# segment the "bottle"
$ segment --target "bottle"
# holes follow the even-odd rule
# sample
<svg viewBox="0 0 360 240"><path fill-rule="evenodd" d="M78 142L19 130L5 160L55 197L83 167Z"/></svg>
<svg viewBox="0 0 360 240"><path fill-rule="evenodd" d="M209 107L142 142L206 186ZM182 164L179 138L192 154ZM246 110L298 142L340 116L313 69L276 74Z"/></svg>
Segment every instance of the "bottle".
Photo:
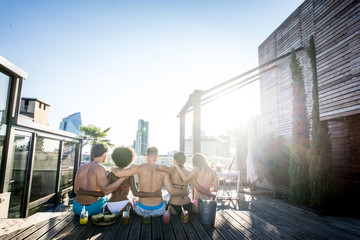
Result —
<svg viewBox="0 0 360 240"><path fill-rule="evenodd" d="M200 198L199 194L197 194L196 199L198 203L200 202Z"/></svg>
<svg viewBox="0 0 360 240"><path fill-rule="evenodd" d="M183 210L185 211L182 211L181 218L181 222L183 223L187 223L189 220L189 214L187 210Z"/></svg>
<svg viewBox="0 0 360 240"><path fill-rule="evenodd" d="M151 218L149 214L150 213L144 213L144 215L142 217L142 223L145 224L150 224L151 222Z"/></svg>
<svg viewBox="0 0 360 240"><path fill-rule="evenodd" d="M123 213L122 220L122 225L129 225L130 221L130 213L128 211L124 211Z"/></svg>
<svg viewBox="0 0 360 240"><path fill-rule="evenodd" d="M83 206L80 216L80 224L82 225L87 224L88 220L88 211L85 210L85 206Z"/></svg>
<svg viewBox="0 0 360 240"><path fill-rule="evenodd" d="M170 218L171 220L169 209L168 210L167 209L163 215L163 220L164 224L166 224L170 223Z"/></svg>

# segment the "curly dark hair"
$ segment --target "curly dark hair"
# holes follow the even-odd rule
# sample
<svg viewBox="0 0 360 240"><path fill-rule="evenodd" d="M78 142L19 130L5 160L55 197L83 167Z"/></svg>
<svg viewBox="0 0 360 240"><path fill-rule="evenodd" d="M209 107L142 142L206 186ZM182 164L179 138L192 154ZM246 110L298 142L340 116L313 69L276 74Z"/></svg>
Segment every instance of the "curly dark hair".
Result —
<svg viewBox="0 0 360 240"><path fill-rule="evenodd" d="M123 168L127 166L133 161L135 157L135 153L133 149L129 147L124 146L120 146L120 147L115 148L111 156L114 162L119 168Z"/></svg>
<svg viewBox="0 0 360 240"><path fill-rule="evenodd" d="M183 166L186 160L186 156L185 156L184 152L180 151L178 153L177 151L174 155L174 159L179 163L179 165Z"/></svg>
<svg viewBox="0 0 360 240"><path fill-rule="evenodd" d="M96 144L92 146L91 151L91 160L92 162L95 158L99 157L103 154L107 152L108 152L108 147L104 144Z"/></svg>

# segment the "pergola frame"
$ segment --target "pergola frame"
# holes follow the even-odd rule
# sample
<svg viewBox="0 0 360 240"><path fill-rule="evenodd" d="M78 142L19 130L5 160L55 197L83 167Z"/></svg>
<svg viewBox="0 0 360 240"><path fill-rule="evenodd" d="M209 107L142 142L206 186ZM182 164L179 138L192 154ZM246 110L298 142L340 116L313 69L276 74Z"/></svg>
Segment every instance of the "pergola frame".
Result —
<svg viewBox="0 0 360 240"><path fill-rule="evenodd" d="M277 67L275 65L268 67L270 65L277 62L278 60L282 59L291 55L291 51L285 54L248 71L213 87L205 91L200 90L196 90L191 94L190 94L189 98L177 116L180 120L180 151L185 151L185 117L187 113L193 111L193 153L201 153L201 106L209 103L221 97L241 88L250 84L260 79L260 69L263 73ZM304 50L304 47L300 47L295 50L296 52Z"/></svg>

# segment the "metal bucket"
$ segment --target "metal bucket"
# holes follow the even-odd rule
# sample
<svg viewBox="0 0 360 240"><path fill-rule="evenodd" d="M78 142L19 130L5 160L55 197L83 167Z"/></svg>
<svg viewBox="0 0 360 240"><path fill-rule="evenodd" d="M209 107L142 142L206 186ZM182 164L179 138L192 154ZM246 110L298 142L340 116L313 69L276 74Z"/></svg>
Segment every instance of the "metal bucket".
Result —
<svg viewBox="0 0 360 240"><path fill-rule="evenodd" d="M202 224L209 224L213 225L215 221L217 202L218 201L212 201L212 203L204 203L200 200L198 204L199 205L199 209L200 221Z"/></svg>

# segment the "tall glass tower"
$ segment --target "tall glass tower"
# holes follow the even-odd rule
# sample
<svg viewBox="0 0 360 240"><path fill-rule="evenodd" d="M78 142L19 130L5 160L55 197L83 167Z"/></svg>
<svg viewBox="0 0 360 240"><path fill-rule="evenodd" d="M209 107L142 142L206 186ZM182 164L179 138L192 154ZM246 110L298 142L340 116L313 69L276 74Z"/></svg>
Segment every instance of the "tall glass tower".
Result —
<svg viewBox="0 0 360 240"><path fill-rule="evenodd" d="M76 113L72 114L67 117L63 118L62 122L60 124L59 129L62 130L69 132L76 133L74 134L82 135L82 134L79 128L82 124L81 115L80 111Z"/></svg>
<svg viewBox="0 0 360 240"><path fill-rule="evenodd" d="M138 127L136 135L135 147L135 151L137 155L146 155L146 152L148 147L149 129L149 123L141 119L138 122Z"/></svg>

